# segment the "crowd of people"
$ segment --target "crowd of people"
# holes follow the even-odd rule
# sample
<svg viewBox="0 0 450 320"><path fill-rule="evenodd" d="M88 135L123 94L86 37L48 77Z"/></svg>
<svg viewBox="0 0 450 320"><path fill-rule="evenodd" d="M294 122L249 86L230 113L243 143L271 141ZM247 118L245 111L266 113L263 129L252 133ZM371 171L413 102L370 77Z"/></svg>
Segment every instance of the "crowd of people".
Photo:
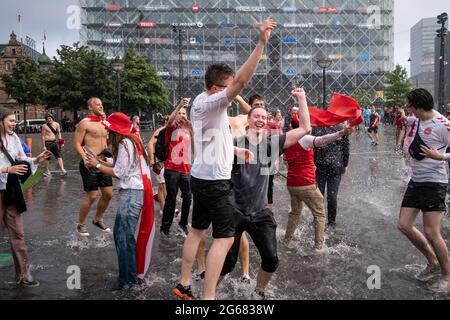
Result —
<svg viewBox="0 0 450 320"><path fill-rule="evenodd" d="M255 293L258 297L266 298L265 290L279 264L276 233L277 223L273 214L274 177L282 164L287 165L286 185L291 201L289 216L282 244L289 247L300 220L304 205L310 209L314 220L314 249L319 255L326 250L325 232L336 225L338 217L338 195L342 177L347 171L350 161L350 136L357 130L356 125L349 126L351 120L326 127L313 127L305 91L297 86L291 92L296 104L285 119L279 108L270 113L263 95L253 95L246 101L239 95L249 84L257 68L265 47L277 25L272 19L261 23L259 43L241 68L236 72L225 64L210 64L205 75L205 91L194 99L184 98L169 116L165 117L163 126L156 130L147 145L140 137L140 117L116 113L106 117L101 99L94 97L87 102L89 113L76 126L73 144L81 159L79 165L85 195L81 203L76 231L82 237L90 237L87 226L89 210L101 195L91 224L106 234L112 231L104 222L105 213L113 196L114 178L119 188L119 203L113 230L119 269L118 284L121 291L142 283L150 264L154 236L171 237L172 223L179 214L177 232L185 237L179 281L171 288L174 296L186 300L196 299L192 292L193 265L197 264L196 279L203 279L202 299L211 300L216 298L216 289L222 278L229 274L240 259L243 281L249 282L249 237L254 243L261 258L261 267L257 274ZM450 266L447 247L440 230L445 204L448 180L446 161L450 160L446 150L450 143L450 121L433 109L434 102L430 93L421 88L408 94L406 107L398 105L381 118L374 106L362 110L363 122L374 147L380 143L378 131L381 123L396 125L397 149L404 151L412 176L402 203L398 227L426 258L429 264L416 278L427 281L441 275L432 288L440 293L450 291ZM57 160L61 175L66 175L60 152L62 144L61 127L50 115L42 129L43 153L33 159L26 157L15 132L15 114L5 109L0 109L0 220L9 230L18 284L28 286L40 285L29 273L29 260L24 238L21 214L27 208L11 200L20 198L16 179L36 169L36 164L45 163L45 174L49 177L48 162L52 154ZM229 118L228 109L233 100L239 104L244 114ZM151 175L157 183L160 215L156 215ZM414 225L420 210L423 214L425 233L420 232ZM154 229L156 218L162 219L159 232ZM213 241L206 251L210 228ZM177 209L177 196L181 194L181 211ZM387 114L394 119L385 122Z"/></svg>

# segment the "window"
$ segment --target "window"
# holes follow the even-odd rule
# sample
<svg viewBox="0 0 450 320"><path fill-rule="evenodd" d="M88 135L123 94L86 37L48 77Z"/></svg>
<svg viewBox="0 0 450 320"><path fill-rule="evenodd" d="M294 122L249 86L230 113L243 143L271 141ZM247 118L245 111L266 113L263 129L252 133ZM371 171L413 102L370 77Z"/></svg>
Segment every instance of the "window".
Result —
<svg viewBox="0 0 450 320"><path fill-rule="evenodd" d="M12 55L16 55L16 50L14 47L12 50Z"/></svg>
<svg viewBox="0 0 450 320"><path fill-rule="evenodd" d="M7 71L12 71L12 66L11 62L6 62L5 69Z"/></svg>

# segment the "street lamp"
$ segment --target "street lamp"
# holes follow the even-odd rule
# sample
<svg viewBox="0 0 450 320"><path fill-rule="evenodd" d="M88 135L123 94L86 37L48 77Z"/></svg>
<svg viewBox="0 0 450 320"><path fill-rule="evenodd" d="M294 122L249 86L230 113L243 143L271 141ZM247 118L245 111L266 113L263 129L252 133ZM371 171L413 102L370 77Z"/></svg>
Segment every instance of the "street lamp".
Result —
<svg viewBox="0 0 450 320"><path fill-rule="evenodd" d="M318 66L323 70L323 109L326 109L326 69L330 67L333 61L327 58L325 58L317 61Z"/></svg>
<svg viewBox="0 0 450 320"><path fill-rule="evenodd" d="M440 53L439 84L438 107L439 112L444 113L445 111L444 103L445 79L445 40L447 33L448 29L446 28L446 24L448 20L448 13L443 13L437 17L438 19L437 23L442 26L440 29L436 30L438 39L440 37Z"/></svg>
<svg viewBox="0 0 450 320"><path fill-rule="evenodd" d="M117 77L117 81L118 99L118 110L120 113L121 109L121 91L120 74L123 70L125 67L124 63L117 57L115 63L114 61L111 65L112 69L116 72Z"/></svg>
<svg viewBox="0 0 450 320"><path fill-rule="evenodd" d="M178 70L179 68L178 77L178 99L180 102L183 97L184 77L183 56L183 45L182 41L183 39L182 37L185 30L174 25L171 27L173 28L173 32L177 33L178 37L178 57L179 55L178 64Z"/></svg>

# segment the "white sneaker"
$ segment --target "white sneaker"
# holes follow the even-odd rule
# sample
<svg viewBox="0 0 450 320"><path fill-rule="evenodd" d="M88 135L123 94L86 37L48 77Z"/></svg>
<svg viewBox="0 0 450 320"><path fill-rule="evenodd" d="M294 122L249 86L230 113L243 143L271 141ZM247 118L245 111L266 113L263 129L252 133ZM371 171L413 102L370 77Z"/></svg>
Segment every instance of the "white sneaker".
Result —
<svg viewBox="0 0 450 320"><path fill-rule="evenodd" d="M87 230L86 225L78 224L76 229L78 234L83 237L89 237L90 235Z"/></svg>
<svg viewBox="0 0 450 320"><path fill-rule="evenodd" d="M450 279L440 278L437 282L430 286L430 290L431 290L436 293L446 293L450 291Z"/></svg>
<svg viewBox="0 0 450 320"><path fill-rule="evenodd" d="M440 266L435 266L428 264L425 269L424 269L419 273L415 275L415 278L420 281L423 282L427 282L436 277L439 276L441 271Z"/></svg>
<svg viewBox="0 0 450 320"><path fill-rule="evenodd" d="M48 178L52 177L52 176L51 172L45 172L44 171L43 176Z"/></svg>
<svg viewBox="0 0 450 320"><path fill-rule="evenodd" d="M327 251L328 247L324 244L320 245L322 246L316 246L314 247L314 251L318 254L325 254Z"/></svg>

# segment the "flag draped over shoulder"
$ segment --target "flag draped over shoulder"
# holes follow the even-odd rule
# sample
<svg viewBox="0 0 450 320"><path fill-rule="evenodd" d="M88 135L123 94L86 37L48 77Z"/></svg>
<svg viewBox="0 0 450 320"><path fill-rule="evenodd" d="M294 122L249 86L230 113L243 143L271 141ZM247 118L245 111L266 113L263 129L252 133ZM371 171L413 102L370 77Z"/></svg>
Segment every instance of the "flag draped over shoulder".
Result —
<svg viewBox="0 0 450 320"><path fill-rule="evenodd" d="M336 93L335 92L327 110L321 110L311 106L309 109L311 120L311 125L314 127L329 127L337 125L350 120L350 126L356 126L363 123L362 111L357 101L350 97ZM299 115L294 116L294 121L298 122Z"/></svg>
<svg viewBox="0 0 450 320"><path fill-rule="evenodd" d="M144 203L142 209L138 231L136 251L137 265L137 274L138 278L143 279L145 276L150 266L152 250L155 233L155 218L154 213L153 190L150 174L150 170L143 155L145 151L142 149L141 144L136 143L140 160L141 175L144 187ZM133 134L132 137L136 142L140 139L138 135Z"/></svg>

